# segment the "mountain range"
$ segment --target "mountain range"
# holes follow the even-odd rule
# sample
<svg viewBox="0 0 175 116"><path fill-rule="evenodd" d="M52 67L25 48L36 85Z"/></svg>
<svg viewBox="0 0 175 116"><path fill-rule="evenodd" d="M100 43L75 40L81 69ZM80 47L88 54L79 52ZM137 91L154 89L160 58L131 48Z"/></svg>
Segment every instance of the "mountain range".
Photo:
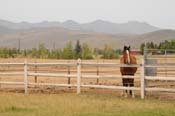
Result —
<svg viewBox="0 0 175 116"><path fill-rule="evenodd" d="M0 20L0 26L2 26L11 29L19 30L23 29L40 28L57 27L61 27L73 30L85 31L92 32L96 32L112 34L141 34L150 32L158 30L160 30L160 28L147 24L149 23L134 21L130 21L126 23L113 23L108 21L98 20L92 22L86 23L81 24L76 22L72 20L68 20L64 22L51 22L45 21L38 23L34 23L24 22L16 23L4 20Z"/></svg>
<svg viewBox="0 0 175 116"><path fill-rule="evenodd" d="M140 44L144 42L148 42L152 41L158 43L165 40L170 40L175 38L175 31L173 30L166 30L156 27L144 22L131 21L126 23L120 23L122 24L109 22L110 21L97 20L93 22L81 24L74 21L70 20L63 22L51 22L45 21L38 23L34 23L24 22L16 23L4 20L0 20L0 47L18 47L20 41L20 48L25 49L30 49L34 47L38 47L39 43L43 43L45 44L47 48L51 49L55 47L56 48L63 48L70 40L74 45L76 41L76 40L80 40L81 43L87 42L91 47L96 47L100 48L104 47L105 44L109 44L111 47L116 48L120 48L124 46L122 45L129 44L134 48L138 48Z"/></svg>

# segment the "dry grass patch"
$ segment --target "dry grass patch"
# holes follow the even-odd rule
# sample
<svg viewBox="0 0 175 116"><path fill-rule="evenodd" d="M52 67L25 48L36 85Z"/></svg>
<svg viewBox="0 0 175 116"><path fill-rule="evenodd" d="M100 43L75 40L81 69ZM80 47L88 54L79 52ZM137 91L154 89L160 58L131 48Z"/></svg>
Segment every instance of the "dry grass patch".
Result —
<svg viewBox="0 0 175 116"><path fill-rule="evenodd" d="M26 95L22 94L6 93L1 93L0 98L0 115L7 116L32 116L60 116L58 115L67 116L141 116L139 115L146 116L174 116L175 112L174 108L175 106L175 102L173 101L148 100L132 99L126 99L117 97L114 95L103 95L84 93L80 95L73 94L73 93L51 94L32 94Z"/></svg>

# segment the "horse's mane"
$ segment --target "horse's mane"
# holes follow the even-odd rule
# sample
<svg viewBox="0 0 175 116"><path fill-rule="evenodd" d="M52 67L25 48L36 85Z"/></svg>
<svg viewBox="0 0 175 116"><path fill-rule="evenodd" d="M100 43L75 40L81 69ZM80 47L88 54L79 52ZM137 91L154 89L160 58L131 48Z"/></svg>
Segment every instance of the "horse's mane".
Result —
<svg viewBox="0 0 175 116"><path fill-rule="evenodd" d="M135 56L134 55L130 55L130 60L131 60L130 64L137 64L137 61ZM122 64L126 64L124 62L124 60L126 57L124 54L120 59L120 63Z"/></svg>

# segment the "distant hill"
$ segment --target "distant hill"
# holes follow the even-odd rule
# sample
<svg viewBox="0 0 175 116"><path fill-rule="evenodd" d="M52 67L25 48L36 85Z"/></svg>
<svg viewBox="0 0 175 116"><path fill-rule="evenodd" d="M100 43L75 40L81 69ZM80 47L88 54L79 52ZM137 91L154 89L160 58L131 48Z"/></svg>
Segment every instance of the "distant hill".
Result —
<svg viewBox="0 0 175 116"><path fill-rule="evenodd" d="M151 32L158 30L159 30L159 28L149 25L150 24L135 21L131 21L126 23L114 23L106 21L100 20L96 20L98 21L95 21L91 23L82 24L82 28L85 30L93 31L96 32L100 32L112 34L121 34L119 33L126 34L141 34Z"/></svg>
<svg viewBox="0 0 175 116"><path fill-rule="evenodd" d="M39 43L43 43L47 46L45 47L52 49L54 44L56 47L57 48L61 48L65 46L65 44L71 41L72 41L74 44L76 40L80 40L81 42L85 42L89 43L92 47L100 47L104 46L105 43L117 45L115 41L116 37L112 35L104 34L100 33L88 32L84 32L66 29L64 28L51 27L53 28L35 28L26 30L11 34L1 35L0 38L0 46L3 47L18 47L18 42L20 38L20 40L22 49L26 49L30 48L37 47Z"/></svg>
<svg viewBox="0 0 175 116"><path fill-rule="evenodd" d="M167 29L168 30L161 30L157 31L144 34L140 35L139 35L136 37L132 37L129 39L136 41L135 45L137 45L137 46L141 44L139 43L147 42L151 42L158 43L162 42L166 40L175 40L175 30L171 30Z"/></svg>
<svg viewBox="0 0 175 116"><path fill-rule="evenodd" d="M16 32L16 30L10 29L6 27L2 26L0 26L0 35L12 33Z"/></svg>
<svg viewBox="0 0 175 116"><path fill-rule="evenodd" d="M72 20L68 20L64 22L51 22L45 21L38 23L32 23L24 22L16 23L4 20L0 20L0 26L3 26L10 29L17 29L19 30L24 29L39 28L57 27L61 27L73 30L86 31L93 32L97 32L111 34L142 34L155 31L160 30L160 28L158 28L149 24L144 22L132 21L125 23L114 23L107 21L99 20L95 20L97 21L81 24L76 22Z"/></svg>
<svg viewBox="0 0 175 116"><path fill-rule="evenodd" d="M141 43L151 41L158 43L165 40L170 40L175 38L175 31L173 30L161 30L153 32L151 32L139 35L135 34L109 34L97 32L82 31L69 29L60 27L41 27L39 28L35 28L19 30L13 33L3 34L0 35L0 47L18 47L19 41L20 40L22 49L27 49L35 47L38 47L39 42L40 43L44 43L48 49L53 49L54 45L55 47L56 48L63 48L70 40L74 45L76 41L76 40L80 40L81 43L85 42L89 44L92 48L93 47L103 48L105 44L109 44L111 47L116 48L122 48L125 44L129 44L134 48L138 48Z"/></svg>

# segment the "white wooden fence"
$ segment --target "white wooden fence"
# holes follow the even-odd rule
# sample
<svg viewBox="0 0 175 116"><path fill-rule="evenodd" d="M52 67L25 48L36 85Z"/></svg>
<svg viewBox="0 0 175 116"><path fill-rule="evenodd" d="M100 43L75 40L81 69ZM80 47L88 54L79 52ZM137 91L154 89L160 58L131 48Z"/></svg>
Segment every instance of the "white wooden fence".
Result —
<svg viewBox="0 0 175 116"><path fill-rule="evenodd" d="M145 82L147 80L163 80L167 81L167 80L171 81L175 81L175 77L159 77L145 76L145 67L175 67L175 64L167 65L167 64L147 65L144 64L144 60L143 59L141 64L131 65L122 64L110 63L99 63L85 62L81 62L80 58L77 62L73 63L30 63L25 60L24 63L0 63L0 66L4 65L5 66L9 66L13 65L17 66L17 65L25 67L23 72L10 72L6 73L4 72L0 72L0 75L24 75L24 81L22 82L14 82L0 81L0 84L7 84L24 85L25 94L29 93L28 92L28 85L35 85L39 86L39 85L58 86L66 86L68 87L73 86L77 88L77 93L78 95L81 91L81 88L84 87L104 88L108 89L127 90L133 90L140 91L140 95L143 100L145 96L145 91L166 91L175 92L175 89L157 88L150 88L146 87ZM109 66L122 67L137 67L141 69L140 72L140 76L131 76L111 75L82 75L81 70L81 66L106 66L111 67ZM85 85L81 83L81 78L129 78L140 79L140 87L129 87L117 86L97 85ZM54 66L52 65L56 66L56 65L75 66L77 67L77 73L75 74L68 74L50 73L42 73L32 72L28 71L28 66ZM38 76L57 77L65 77L76 78L77 82L76 84L72 84L68 83L69 84L48 83L35 83L29 82L28 77L29 76Z"/></svg>

